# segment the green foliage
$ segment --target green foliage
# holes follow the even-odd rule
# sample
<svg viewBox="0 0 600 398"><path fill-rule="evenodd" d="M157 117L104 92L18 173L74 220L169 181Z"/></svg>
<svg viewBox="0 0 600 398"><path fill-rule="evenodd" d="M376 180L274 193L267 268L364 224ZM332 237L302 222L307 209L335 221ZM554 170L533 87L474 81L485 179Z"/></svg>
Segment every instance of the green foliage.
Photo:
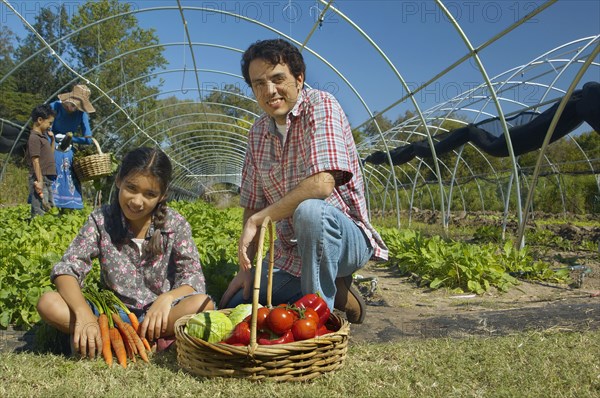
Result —
<svg viewBox="0 0 600 398"><path fill-rule="evenodd" d="M558 281L565 281L565 276L553 272L546 263L533 261L527 250L516 250L512 242L507 241L502 248L495 244L471 244L443 239L439 236L427 237L416 231L385 228L380 232L390 251L390 264L396 266L405 273L418 275L423 283L433 289L444 287L460 292L471 292L482 294L494 287L501 291L505 291L519 282L513 275L524 276L535 279Z"/></svg>
<svg viewBox="0 0 600 398"><path fill-rule="evenodd" d="M390 264L409 274L415 274L432 289L444 287L459 292L472 292L482 294L494 287L501 291L506 291L518 282L517 277L536 279L555 282L565 282L568 274L554 271L545 263L533 260L527 250L517 250L511 241L507 241L501 248L498 244L497 230L481 228L477 233L482 243L471 244L442 239L438 236L426 237L419 232L392 228L380 228L381 235L390 249ZM28 328L39 320L35 307L40 294L52 289L49 276L52 267L60 258L85 221L91 209L87 208L60 216L55 212L29 221L30 206L22 205L16 207L0 208L0 217L5 223L0 232L0 327L4 328L10 324ZM218 209L204 202L172 202L168 205L180 212L190 223L194 240L198 248L209 295L218 300L237 271L237 243L241 230L242 208ZM97 285L99 280L99 265L95 261L92 273L85 282L89 285ZM527 236L531 240L551 239L541 231L535 235ZM557 240L551 240L549 244L558 245ZM483 243L487 240L494 243Z"/></svg>
<svg viewBox="0 0 600 398"><path fill-rule="evenodd" d="M533 230L526 230L525 237L525 241L529 244L539 246L543 246L550 247L554 249L565 250L572 250L573 246L571 242L558 235L547 229L535 229Z"/></svg>
<svg viewBox="0 0 600 398"><path fill-rule="evenodd" d="M35 307L41 293L53 289L49 277L52 267L60 258L87 218L90 208L58 216L55 212L30 220L30 208L26 205L0 209L0 217L5 223L0 231L0 328L5 328L10 324L28 329L40 319ZM240 208L223 210L219 210L203 202L171 202L170 205L184 215L191 224L194 241L198 247L209 294L217 299L222 295L231 279L237 271L237 240L241 231L242 212ZM94 286L99 282L99 264L95 261L92 272L86 280L86 284Z"/></svg>
<svg viewBox="0 0 600 398"><path fill-rule="evenodd" d="M16 51L16 57L19 62L28 61L15 71L15 78L17 82L17 92L36 94L42 101L49 98L60 87L69 81L70 75L58 60L39 39L35 34L29 33ZM34 29L44 38L47 43L52 43L55 53L62 57L66 55L67 48L64 41L57 41L68 33L68 13L63 5L56 14L51 7L42 8L35 18Z"/></svg>
<svg viewBox="0 0 600 398"><path fill-rule="evenodd" d="M81 212L73 213L59 218L52 214L47 214L42 217L37 217L30 221L30 207L25 205L14 207L0 209L0 217L3 221L3 227L0 232L0 327L4 328L9 324L27 328L40 320L35 307L39 296L52 288L49 277L52 266L59 261L63 253L80 228L84 221L87 213ZM90 282L97 280L97 275L91 275Z"/></svg>
<svg viewBox="0 0 600 398"><path fill-rule="evenodd" d="M23 92L19 87L19 78L15 75L6 76L12 71L16 64L14 59L15 51L13 44L16 40L13 32L7 26L3 26L0 30L0 77L6 78L0 87L2 94L0 97L0 117L13 122L23 124L29 119L30 113L33 106L41 101L39 93L31 93Z"/></svg>
<svg viewBox="0 0 600 398"><path fill-rule="evenodd" d="M188 202L173 202L169 204L186 218L192 227L192 235L198 248L205 278L208 292L213 298L219 298L225 291L230 281L238 270L237 247L238 239L241 233L242 219L242 212L240 208L234 208L219 210L205 202L197 201L192 203Z"/></svg>
<svg viewBox="0 0 600 398"><path fill-rule="evenodd" d="M29 171L28 167L24 165L23 158L8 161L8 155L4 154L0 154L0 164L6 160L8 163L2 181L0 181L0 204L14 204L25 203L28 197L29 191L28 181L29 175Z"/></svg>
<svg viewBox="0 0 600 398"><path fill-rule="evenodd" d="M502 241L502 229L497 226L482 226L477 228L473 235L474 241L479 242L489 242L498 243Z"/></svg>

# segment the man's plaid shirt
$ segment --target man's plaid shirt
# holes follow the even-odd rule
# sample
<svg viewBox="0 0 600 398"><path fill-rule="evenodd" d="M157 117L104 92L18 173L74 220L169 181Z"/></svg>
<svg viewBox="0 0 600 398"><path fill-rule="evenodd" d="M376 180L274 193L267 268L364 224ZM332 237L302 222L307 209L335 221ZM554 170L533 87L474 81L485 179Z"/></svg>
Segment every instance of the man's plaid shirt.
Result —
<svg viewBox="0 0 600 398"><path fill-rule="evenodd" d="M340 105L332 95L323 91L311 89L301 91L297 102L287 117L287 139L282 147L282 136L278 133L273 119L265 113L255 123L249 131L247 150L242 172L242 181L240 206L258 211L279 200L306 178L321 172L330 171L336 172L336 187L331 195L325 200L330 204L337 207L358 225L365 233L374 249L374 258L385 260L388 256L388 250L381 238L369 222L365 199L363 182L357 153L350 126ZM301 262L298 254L291 216L276 223L277 237L275 244L275 266L295 276L301 276Z"/></svg>

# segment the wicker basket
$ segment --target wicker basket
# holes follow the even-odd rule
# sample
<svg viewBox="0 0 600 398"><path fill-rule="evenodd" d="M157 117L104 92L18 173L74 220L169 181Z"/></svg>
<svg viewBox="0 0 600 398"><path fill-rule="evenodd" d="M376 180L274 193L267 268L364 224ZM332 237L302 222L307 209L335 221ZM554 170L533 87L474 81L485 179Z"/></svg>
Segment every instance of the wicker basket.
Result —
<svg viewBox="0 0 600 398"><path fill-rule="evenodd" d="M73 165L74 170L77 177L81 182L91 180L110 175L112 174L112 168L111 153L103 153L96 139L92 138L93 143L96 147L98 154L91 155L80 158L74 160Z"/></svg>
<svg viewBox="0 0 600 398"><path fill-rule="evenodd" d="M187 321L194 315L187 315L177 320L175 324L177 359L179 366L193 375L204 377L224 377L243 378L256 381L266 379L277 381L304 381L312 379L322 374L342 368L346 355L349 336L349 325L347 321L332 313L327 324L330 329L336 331L312 339L277 345L257 345L256 340L256 317L260 284L262 253L258 252L257 258L252 307L251 338L249 346L235 346L226 344L212 343L190 336L184 332ZM270 247L269 276L267 289L267 306L271 304L273 261L273 224L268 217L260 231L258 247L263 247L265 229L269 226ZM218 310L228 315L232 309Z"/></svg>

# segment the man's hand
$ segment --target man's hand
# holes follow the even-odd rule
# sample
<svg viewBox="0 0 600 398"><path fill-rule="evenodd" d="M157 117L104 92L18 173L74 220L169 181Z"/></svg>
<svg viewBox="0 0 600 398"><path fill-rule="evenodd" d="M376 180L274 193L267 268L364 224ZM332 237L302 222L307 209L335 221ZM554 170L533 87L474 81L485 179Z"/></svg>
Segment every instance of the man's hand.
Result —
<svg viewBox="0 0 600 398"><path fill-rule="evenodd" d="M252 276L252 272L249 270L244 270L240 269L240 270L232 280L229 285L227 289L223 295L219 303L219 308L224 308L229 302L234 295L241 289L243 289L243 298L247 301L250 297L253 279Z"/></svg>
<svg viewBox="0 0 600 398"><path fill-rule="evenodd" d="M240 269L246 270L250 270L252 267L250 256L248 255L248 251L250 247L254 244L253 242L261 226L256 224L253 218L251 216L246 222L243 229L241 236L238 243L238 258Z"/></svg>

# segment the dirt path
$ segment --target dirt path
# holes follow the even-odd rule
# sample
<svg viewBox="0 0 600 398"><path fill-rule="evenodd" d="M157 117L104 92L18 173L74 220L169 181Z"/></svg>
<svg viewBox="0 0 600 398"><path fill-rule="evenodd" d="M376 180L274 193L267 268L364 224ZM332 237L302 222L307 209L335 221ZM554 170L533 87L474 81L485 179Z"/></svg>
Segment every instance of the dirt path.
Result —
<svg viewBox="0 0 600 398"><path fill-rule="evenodd" d="M418 287L406 277L401 276L389 269L369 264L359 274L364 280L358 284L369 304L365 323L361 325L351 325L351 342L387 342L409 337L462 337L474 335L489 336L509 334L517 331L555 329L568 330L600 329L600 298L599 294L600 284L599 267L583 281L581 288L573 288L568 286L523 282L506 293L487 294L480 296L468 294L455 295L442 290L432 291ZM368 295L374 286L373 295Z"/></svg>

